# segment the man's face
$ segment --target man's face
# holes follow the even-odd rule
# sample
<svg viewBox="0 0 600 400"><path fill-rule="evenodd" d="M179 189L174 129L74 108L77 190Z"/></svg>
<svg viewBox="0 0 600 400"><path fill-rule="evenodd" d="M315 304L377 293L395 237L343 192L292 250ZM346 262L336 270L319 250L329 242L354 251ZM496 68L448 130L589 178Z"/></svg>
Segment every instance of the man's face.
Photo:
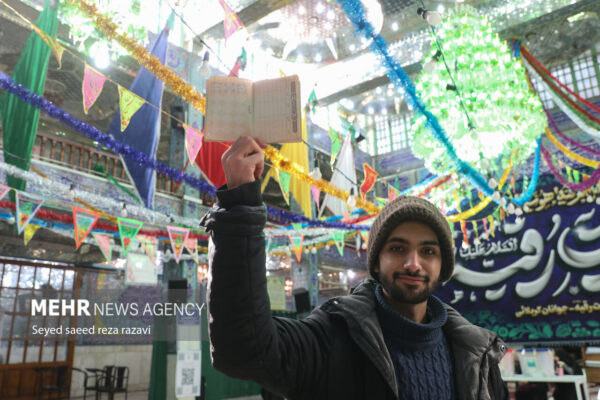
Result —
<svg viewBox="0 0 600 400"><path fill-rule="evenodd" d="M423 223L414 221L409 221L400 224L390 233L379 254L379 265L375 269L387 298L400 303L419 304L426 301L436 287L439 279L442 262L440 245L436 234L429 226Z"/></svg>

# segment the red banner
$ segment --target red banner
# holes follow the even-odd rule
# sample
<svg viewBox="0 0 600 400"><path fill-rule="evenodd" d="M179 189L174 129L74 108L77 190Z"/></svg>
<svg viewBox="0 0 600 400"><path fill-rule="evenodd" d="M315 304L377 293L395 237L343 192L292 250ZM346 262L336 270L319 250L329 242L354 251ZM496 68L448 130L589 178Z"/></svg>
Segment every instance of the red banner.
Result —
<svg viewBox="0 0 600 400"><path fill-rule="evenodd" d="M360 188L363 199L365 198L367 192L372 189L375 183L377 175L378 175L376 171L366 163L363 163L364 173L364 179L362 184Z"/></svg>

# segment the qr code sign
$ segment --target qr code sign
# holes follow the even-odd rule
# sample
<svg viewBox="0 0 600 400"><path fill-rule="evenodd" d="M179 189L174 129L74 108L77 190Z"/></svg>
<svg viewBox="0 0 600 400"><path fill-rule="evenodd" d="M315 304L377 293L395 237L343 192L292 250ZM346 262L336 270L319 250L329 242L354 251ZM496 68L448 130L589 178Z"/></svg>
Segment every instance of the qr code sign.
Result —
<svg viewBox="0 0 600 400"><path fill-rule="evenodd" d="M195 369L193 368L183 368L181 371L181 385L183 386L194 385L194 381Z"/></svg>

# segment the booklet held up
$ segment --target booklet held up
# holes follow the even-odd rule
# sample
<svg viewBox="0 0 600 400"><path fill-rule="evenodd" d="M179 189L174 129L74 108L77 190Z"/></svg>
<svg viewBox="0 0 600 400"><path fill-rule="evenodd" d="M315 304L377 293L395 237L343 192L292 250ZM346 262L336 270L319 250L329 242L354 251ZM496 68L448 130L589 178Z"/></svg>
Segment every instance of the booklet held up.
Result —
<svg viewBox="0 0 600 400"><path fill-rule="evenodd" d="M301 118L300 84L298 76L294 75L280 78L253 82L249 80L233 77L210 77L206 83L206 118L204 130L206 141L234 141L240 136L247 135L260 137L265 143L275 143L298 142L302 141Z"/></svg>

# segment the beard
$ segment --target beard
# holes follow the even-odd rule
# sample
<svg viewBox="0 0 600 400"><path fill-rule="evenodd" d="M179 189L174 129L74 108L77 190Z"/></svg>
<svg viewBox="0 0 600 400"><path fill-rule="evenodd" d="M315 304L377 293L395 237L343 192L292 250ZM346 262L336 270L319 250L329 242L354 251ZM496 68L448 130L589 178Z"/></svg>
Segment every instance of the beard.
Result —
<svg viewBox="0 0 600 400"><path fill-rule="evenodd" d="M384 290L395 302L411 304L419 304L425 302L432 294L438 285L438 280L433 280L427 275L413 274L406 272L401 273L397 272L393 274L391 282L387 277L380 273L379 274L379 280ZM418 277L424 279L424 287L419 289L404 289L394 281L400 276Z"/></svg>

